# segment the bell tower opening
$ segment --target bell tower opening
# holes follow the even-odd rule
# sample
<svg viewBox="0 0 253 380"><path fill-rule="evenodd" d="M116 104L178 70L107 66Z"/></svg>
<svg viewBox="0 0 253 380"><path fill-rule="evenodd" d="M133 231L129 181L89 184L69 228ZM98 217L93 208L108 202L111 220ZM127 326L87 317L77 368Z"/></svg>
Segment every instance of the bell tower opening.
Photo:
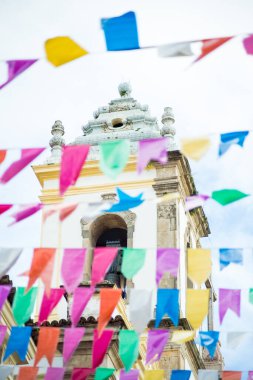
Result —
<svg viewBox="0 0 253 380"><path fill-rule="evenodd" d="M92 237L93 247L116 247L121 248L127 247L127 226L124 220L119 215L111 214L106 214L96 219L93 223L91 227L91 233ZM108 271L104 279L114 284L118 287L123 289L123 298L125 295L126 283L126 279L123 275L121 271L122 262L123 256L123 250L119 249L116 257Z"/></svg>

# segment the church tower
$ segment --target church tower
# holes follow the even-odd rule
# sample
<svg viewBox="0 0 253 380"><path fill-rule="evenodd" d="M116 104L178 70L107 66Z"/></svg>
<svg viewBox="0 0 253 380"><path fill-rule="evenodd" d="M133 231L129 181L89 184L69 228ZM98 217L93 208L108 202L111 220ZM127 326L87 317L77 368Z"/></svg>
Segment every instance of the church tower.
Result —
<svg viewBox="0 0 253 380"><path fill-rule="evenodd" d="M92 331L97 322L99 301L99 287L114 287L122 288L122 298L111 323L120 328L132 329L128 317L129 293L132 287L154 289L154 318L155 316L155 248L160 247L180 248L181 252L179 273L177 280L165 274L159 287L180 289L180 326L174 328L169 318L163 318L160 328L178 329L187 330L192 328L185 317L185 299L186 289L194 286L187 277L187 247L200 248L200 239L207 236L210 232L207 219L201 207L185 213L184 198L197 193L188 161L178 150L174 140L176 132L174 125L175 120L171 107L164 108L160 124L156 118L151 116L148 107L137 102L131 95L131 86L127 83L121 83L118 88L120 97L113 100L106 106L98 108L93 114L94 118L83 127L83 135L75 139L72 144L87 144L91 146L88 159L75 186L69 188L63 198L59 194L59 186L58 181L60 169L61 148L65 143L63 137L65 131L61 121L56 121L52 128L51 155L43 165L39 165L32 167L42 187L40 199L44 205L78 203L78 207L63 223L59 223L57 214L53 215L42 225L41 246L59 247L55 265L54 287L59 287L61 283L60 271L62 248L86 247L87 253L82 286L89 286L90 280L94 247L105 246L143 248L148 248L145 266L135 278L130 280L125 279L121 271L122 251L120 250L103 283L99 284L97 291L85 309L81 323L91 330L76 352L73 362L77 366L90 367ZM148 369L157 368L165 369L169 377L170 369L191 369L196 379L198 368L207 368L220 369L222 361L219 352L210 364L210 357L192 341L182 345L168 343L160 361ZM116 139L129 139L131 143L131 154L123 173L114 181L106 177L99 168L99 143ZM138 140L168 136L168 163L164 166L152 161L139 176L136 171ZM97 216L92 217L86 213L87 202L116 201L116 186L134 197L142 192L145 201L141 206L124 212L110 213L104 212ZM116 336L108 353L104 364L119 369L122 365L116 349L118 343ZM62 304L49 322L61 320L63 325L69 326L69 304L72 298L68 298L68 304ZM213 329L212 305L216 298L210 278L204 285L210 289L210 304L206 329ZM141 379L145 368L146 334L141 337L140 355L136 365L140 370ZM150 320L149 328L154 326L154 320Z"/></svg>

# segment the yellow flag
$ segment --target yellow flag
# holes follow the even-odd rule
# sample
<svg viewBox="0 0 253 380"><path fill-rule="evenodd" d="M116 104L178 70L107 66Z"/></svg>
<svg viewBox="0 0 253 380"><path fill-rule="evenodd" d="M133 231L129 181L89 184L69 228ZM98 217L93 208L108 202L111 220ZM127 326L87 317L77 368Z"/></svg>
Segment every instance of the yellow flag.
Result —
<svg viewBox="0 0 253 380"><path fill-rule="evenodd" d="M146 370L144 373L144 380L164 380L165 376L164 370Z"/></svg>
<svg viewBox="0 0 253 380"><path fill-rule="evenodd" d="M201 325L208 312L209 296L209 289L187 289L186 294L186 317L191 325L194 329L198 329Z"/></svg>
<svg viewBox="0 0 253 380"><path fill-rule="evenodd" d="M189 341L193 340L195 337L195 331L187 330L176 330L178 331L173 331L172 336L170 342L173 342L178 344L182 344Z"/></svg>
<svg viewBox="0 0 253 380"><path fill-rule="evenodd" d="M47 59L51 63L55 66L59 66L78 58L89 53L76 43L69 37L65 36L66 37L57 37L49 39L45 42L45 48Z"/></svg>
<svg viewBox="0 0 253 380"><path fill-rule="evenodd" d="M207 249L201 249L197 248L199 249L189 249L187 250L188 258L188 277L194 282L199 285L206 281L206 280L209 276L211 272L212 261L211 260L211 251Z"/></svg>
<svg viewBox="0 0 253 380"><path fill-rule="evenodd" d="M207 137L201 137L203 138L189 139L181 139L181 152L186 156L191 159L198 160L207 152L210 147L211 143L211 140Z"/></svg>

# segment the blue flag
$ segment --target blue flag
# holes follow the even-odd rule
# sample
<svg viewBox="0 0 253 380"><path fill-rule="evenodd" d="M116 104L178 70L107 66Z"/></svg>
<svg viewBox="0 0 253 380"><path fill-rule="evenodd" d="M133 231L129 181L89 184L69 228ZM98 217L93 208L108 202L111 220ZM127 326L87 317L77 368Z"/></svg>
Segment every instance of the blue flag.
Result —
<svg viewBox="0 0 253 380"><path fill-rule="evenodd" d="M171 378L169 379L174 380L189 380L191 375L191 371L189 370L172 370L171 374Z"/></svg>
<svg viewBox="0 0 253 380"><path fill-rule="evenodd" d="M31 327L27 327L13 326L11 329L11 333L9 338L3 360L4 361L12 354L16 352L19 356L22 361L24 361L26 356L27 351L32 329Z"/></svg>
<svg viewBox="0 0 253 380"><path fill-rule="evenodd" d="M238 131L240 132L235 132L225 133L220 135L219 155L220 156L227 152L227 151L233 144L237 144L242 147L246 138L249 133L249 131Z"/></svg>
<svg viewBox="0 0 253 380"><path fill-rule="evenodd" d="M200 344L208 350L211 357L212 359L214 356L217 344L219 337L219 332L217 331L201 331L200 333L199 331Z"/></svg>
<svg viewBox="0 0 253 380"><path fill-rule="evenodd" d="M140 193L138 196L134 197L129 196L127 193L123 192L120 188L116 188L119 200L119 202L115 204L112 205L110 209L106 210L106 212L113 212L126 211L130 209L138 206L144 202L144 201L142 198L143 193Z"/></svg>
<svg viewBox="0 0 253 380"><path fill-rule="evenodd" d="M157 292L157 301L156 316L156 320L155 327L157 328L159 325L164 315L167 314L171 319L174 325L177 326L179 321L179 290L177 289L158 289Z"/></svg>
<svg viewBox="0 0 253 380"><path fill-rule="evenodd" d="M240 264L242 265L243 263L243 249L237 249L225 248L221 248L220 250L219 248L220 260L219 258L220 264L220 270L224 269L226 267L231 263Z"/></svg>
<svg viewBox="0 0 253 380"><path fill-rule="evenodd" d="M135 13L131 11L122 15L118 17L108 18L101 19L101 26L104 31L107 49L109 51L130 50L135 49L139 49L138 33Z"/></svg>

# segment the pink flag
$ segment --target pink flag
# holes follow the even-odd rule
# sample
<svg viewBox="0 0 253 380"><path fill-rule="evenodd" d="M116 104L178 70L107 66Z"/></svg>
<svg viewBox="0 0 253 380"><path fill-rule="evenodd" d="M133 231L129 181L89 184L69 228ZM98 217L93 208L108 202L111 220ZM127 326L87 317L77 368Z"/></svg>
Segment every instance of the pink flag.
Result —
<svg viewBox="0 0 253 380"><path fill-rule="evenodd" d="M56 367L48 367L44 380L63 380L65 369L66 368Z"/></svg>
<svg viewBox="0 0 253 380"><path fill-rule="evenodd" d="M39 203L39 204L32 205L28 207L24 208L17 212L11 215L15 220L10 224L10 226L23 220L31 216L40 210L41 210L42 206L43 205Z"/></svg>
<svg viewBox="0 0 253 380"><path fill-rule="evenodd" d="M150 161L153 160L160 162L162 164L164 164L168 162L168 157L167 148L168 140L165 136L165 138L156 138L144 140L139 141L138 162L137 166L138 174L140 174L145 168Z"/></svg>
<svg viewBox="0 0 253 380"><path fill-rule="evenodd" d="M106 353L112 338L114 331L112 330L104 330L100 336L98 335L98 331L96 328L94 331L94 335L92 349L92 368L94 369L98 367L102 362Z"/></svg>
<svg viewBox="0 0 253 380"><path fill-rule="evenodd" d="M10 60L6 61L6 62L8 66L8 77L7 81L0 85L0 89L2 89L4 87L19 75L24 71L27 69L36 62L37 62L37 59L33 59L35 60Z"/></svg>
<svg viewBox="0 0 253 380"><path fill-rule="evenodd" d="M82 281L84 270L84 265L86 253L86 248L79 249L71 248L69 249L64 249L61 269L61 273L63 281L65 288L68 293L72 293L80 283Z"/></svg>
<svg viewBox="0 0 253 380"><path fill-rule="evenodd" d="M253 55L253 35L249 35L249 36L243 39L243 44L247 54L252 55Z"/></svg>
<svg viewBox="0 0 253 380"><path fill-rule="evenodd" d="M219 292L219 314L220 324L222 324L225 315L228 309L232 310L239 318L240 316L241 295L241 290L229 289L221 289L220 287Z"/></svg>
<svg viewBox="0 0 253 380"><path fill-rule="evenodd" d="M170 334L169 330L160 330L156 329L158 330L149 330L148 333L147 347L146 364L151 364L155 361L161 360L160 359L162 354L165 346L167 344Z"/></svg>
<svg viewBox="0 0 253 380"><path fill-rule="evenodd" d="M95 286L95 285L103 280L106 273L110 267L117 254L118 250L118 248L112 247L98 247L94 249L94 256L93 258L92 269L91 286Z"/></svg>
<svg viewBox="0 0 253 380"><path fill-rule="evenodd" d="M197 207L203 207L205 201L209 199L210 197L206 195L198 194L200 195L195 195L188 197L186 197L185 202L185 210L188 211L193 209Z"/></svg>
<svg viewBox="0 0 253 380"><path fill-rule="evenodd" d="M246 380L253 380L253 371L249 371L248 374L248 379ZM253 53L252 52L252 54L253 54Z"/></svg>
<svg viewBox="0 0 253 380"><path fill-rule="evenodd" d="M137 369L133 369L127 372L123 370L120 371L120 380L138 380L139 378L139 370Z"/></svg>
<svg viewBox="0 0 253 380"><path fill-rule="evenodd" d="M82 339L85 332L85 328L83 327L74 327L70 328L66 328L64 334L63 356L63 358L64 365L66 365L68 361L69 361L77 347Z"/></svg>
<svg viewBox="0 0 253 380"><path fill-rule="evenodd" d="M1 346L4 340L6 334L7 328L7 326L1 325L0 326L0 346Z"/></svg>
<svg viewBox="0 0 253 380"><path fill-rule="evenodd" d="M22 149L21 152L21 158L12 163L6 170L2 175L0 179L0 183L6 183L10 180L29 164L31 162L46 149L44 148L31 148L27 149Z"/></svg>
<svg viewBox="0 0 253 380"><path fill-rule="evenodd" d="M86 380L89 375L93 374L94 370L90 368L74 368L72 372L72 375L71 380Z"/></svg>
<svg viewBox="0 0 253 380"><path fill-rule="evenodd" d="M7 211L12 207L14 206L11 204L0 204L0 215Z"/></svg>
<svg viewBox="0 0 253 380"><path fill-rule="evenodd" d="M50 289L50 293L48 296L45 291L43 297L41 304L38 322L38 324L40 324L44 321L46 321L49 315L59 302L63 295L64 295L65 289L59 288L52 288Z"/></svg>
<svg viewBox="0 0 253 380"><path fill-rule="evenodd" d="M89 145L71 145L69 146L63 146L63 152L61 161L60 184L60 194L62 195L67 191L68 187L75 184L78 178L84 163L85 163L89 150Z"/></svg>
<svg viewBox="0 0 253 380"><path fill-rule="evenodd" d="M95 290L95 288L93 287L80 287L76 288L73 295L73 299L71 307L71 313L70 311L72 324L75 326L77 325L84 310Z"/></svg>
<svg viewBox="0 0 253 380"><path fill-rule="evenodd" d="M7 285L1 285L0 288L0 311L1 311L4 304L10 292L11 288L11 286Z"/></svg>
<svg viewBox="0 0 253 380"><path fill-rule="evenodd" d="M180 250L175 248L158 248L157 251L156 275L156 283L158 287L160 281L162 277L165 272L169 272L171 276L177 277L178 268L179 264Z"/></svg>

